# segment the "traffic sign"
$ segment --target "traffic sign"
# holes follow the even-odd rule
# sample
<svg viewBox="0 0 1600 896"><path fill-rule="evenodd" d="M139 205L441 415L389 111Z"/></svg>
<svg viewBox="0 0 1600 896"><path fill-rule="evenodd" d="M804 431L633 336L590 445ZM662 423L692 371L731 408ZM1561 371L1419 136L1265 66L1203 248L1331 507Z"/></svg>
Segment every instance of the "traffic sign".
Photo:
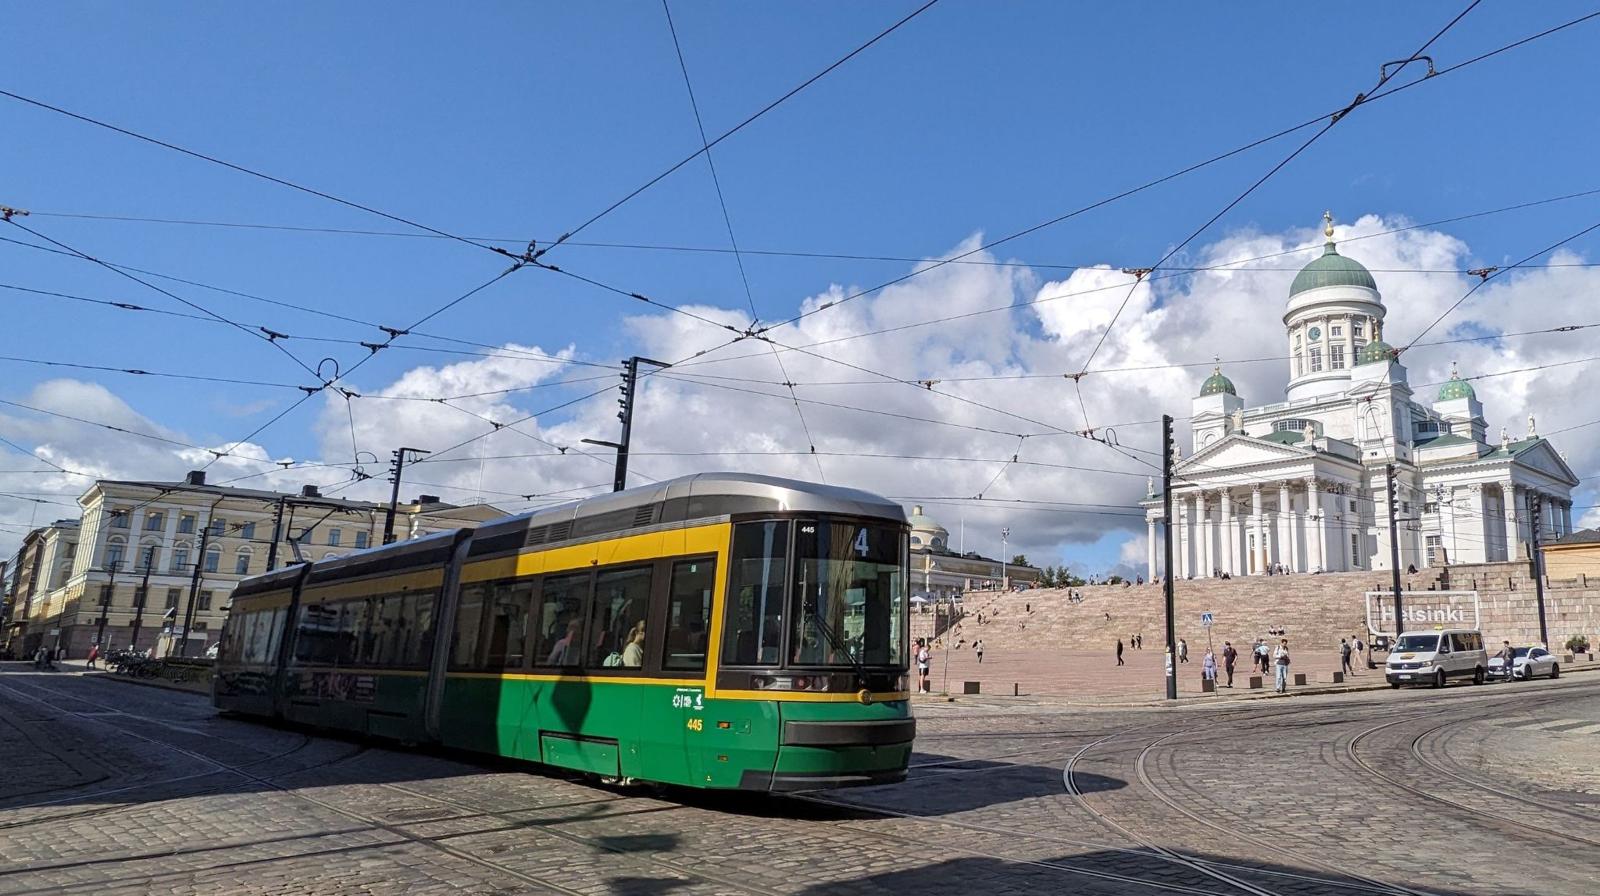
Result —
<svg viewBox="0 0 1600 896"><path fill-rule="evenodd" d="M1213 612L1207 611L1201 614L1201 623L1203 627L1208 628L1212 627L1214 620Z"/></svg>

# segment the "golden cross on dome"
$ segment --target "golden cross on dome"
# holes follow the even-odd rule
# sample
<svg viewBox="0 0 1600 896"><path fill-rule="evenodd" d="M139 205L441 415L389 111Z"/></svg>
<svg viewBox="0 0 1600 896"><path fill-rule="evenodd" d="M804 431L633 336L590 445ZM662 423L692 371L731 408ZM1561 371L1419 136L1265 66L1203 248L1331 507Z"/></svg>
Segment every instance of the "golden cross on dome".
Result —
<svg viewBox="0 0 1600 896"><path fill-rule="evenodd" d="M1325 236L1331 241L1334 233L1333 228L1333 217L1330 211L1325 211L1323 217L1325 223L1324 230Z"/></svg>

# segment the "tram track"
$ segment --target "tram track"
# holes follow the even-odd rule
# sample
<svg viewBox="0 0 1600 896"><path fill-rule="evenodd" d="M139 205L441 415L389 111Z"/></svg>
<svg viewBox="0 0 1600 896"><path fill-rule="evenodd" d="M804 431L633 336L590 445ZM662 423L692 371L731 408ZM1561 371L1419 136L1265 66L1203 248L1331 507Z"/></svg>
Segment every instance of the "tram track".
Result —
<svg viewBox="0 0 1600 896"><path fill-rule="evenodd" d="M1600 848L1600 839L1523 820L1513 820L1494 813L1486 812L1483 807L1444 795L1433 789L1418 786L1395 775L1380 770L1360 755L1357 745L1373 736L1408 721L1415 721L1414 717L1382 723L1360 732L1346 744L1344 752L1348 759L1367 774L1388 786L1436 804L1445 805L1469 814L1479 823L1497 826L1525 835L1536 834L1566 842L1574 842ZM1481 715L1445 721L1409 738L1407 747L1410 757L1424 768L1479 791L1507 800L1533 807L1542 812L1554 811L1590 824L1596 820L1594 816L1533 799L1523 794L1479 782L1443 767L1422 755L1419 744L1427 736L1453 726L1477 720ZM1544 705L1552 701L1547 699L1536 705Z"/></svg>

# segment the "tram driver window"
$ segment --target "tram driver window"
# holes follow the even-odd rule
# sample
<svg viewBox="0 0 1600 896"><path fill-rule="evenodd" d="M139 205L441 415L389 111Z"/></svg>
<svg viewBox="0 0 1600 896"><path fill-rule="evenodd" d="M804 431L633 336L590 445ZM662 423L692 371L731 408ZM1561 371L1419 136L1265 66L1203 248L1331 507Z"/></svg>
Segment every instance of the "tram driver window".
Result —
<svg viewBox="0 0 1600 896"><path fill-rule="evenodd" d="M675 563L672 570L671 589L667 610L665 648L663 668L667 670L688 671L701 671L705 670L715 575L715 560L705 559Z"/></svg>
<svg viewBox="0 0 1600 896"><path fill-rule="evenodd" d="M645 620L651 586L651 567L602 571L596 577L595 594L589 631L590 645L587 662L590 667L638 668L643 666L644 654Z"/></svg>
<svg viewBox="0 0 1600 896"><path fill-rule="evenodd" d="M723 662L727 665L778 665L780 658L788 545L789 523L784 520L738 524L733 539Z"/></svg>

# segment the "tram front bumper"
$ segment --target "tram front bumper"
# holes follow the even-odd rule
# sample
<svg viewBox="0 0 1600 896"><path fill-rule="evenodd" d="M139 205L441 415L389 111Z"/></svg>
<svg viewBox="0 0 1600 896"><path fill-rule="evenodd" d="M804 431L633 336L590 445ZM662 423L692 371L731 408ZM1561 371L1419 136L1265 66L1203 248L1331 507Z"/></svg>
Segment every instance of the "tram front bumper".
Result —
<svg viewBox="0 0 1600 896"><path fill-rule="evenodd" d="M910 718L857 720L790 719L783 722L775 767L771 772L752 770L744 772L739 785L741 789L787 792L892 784L905 779L915 730L915 720Z"/></svg>

